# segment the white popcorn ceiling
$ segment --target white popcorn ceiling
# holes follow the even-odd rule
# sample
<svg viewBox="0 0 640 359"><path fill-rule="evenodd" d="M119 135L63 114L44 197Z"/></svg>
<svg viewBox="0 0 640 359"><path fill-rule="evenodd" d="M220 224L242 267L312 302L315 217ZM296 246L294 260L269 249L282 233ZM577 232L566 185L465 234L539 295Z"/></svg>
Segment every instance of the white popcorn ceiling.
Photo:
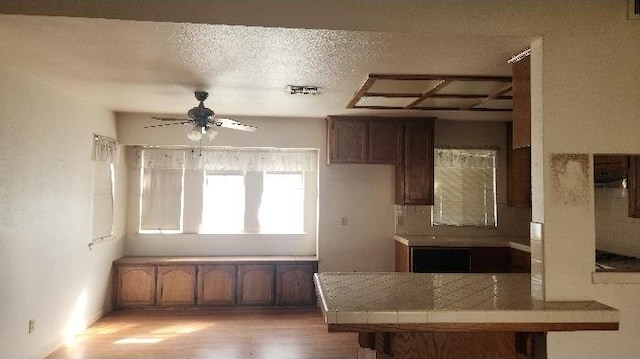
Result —
<svg viewBox="0 0 640 359"><path fill-rule="evenodd" d="M370 110L347 110L346 105L370 73L411 73L434 74L511 75L510 65L505 61L528 46L532 39L521 37L496 37L446 36L419 34L277 28L96 19L13 15L0 15L0 63L13 67L84 99L101 104L114 111L182 114L195 105L194 90L206 90L212 94L206 104L220 115L237 115L321 117L331 114L373 113ZM491 113L402 111L403 115L423 116L427 115L453 119L508 120L511 113ZM287 95L284 88L287 84L321 86L321 94L317 96ZM399 113L374 111L375 115Z"/></svg>

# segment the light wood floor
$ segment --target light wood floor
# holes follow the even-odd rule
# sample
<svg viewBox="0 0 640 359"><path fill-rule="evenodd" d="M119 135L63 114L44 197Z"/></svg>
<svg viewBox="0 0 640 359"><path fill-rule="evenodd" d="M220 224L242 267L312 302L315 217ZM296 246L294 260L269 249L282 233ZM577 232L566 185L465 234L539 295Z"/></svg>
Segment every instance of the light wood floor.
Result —
<svg viewBox="0 0 640 359"><path fill-rule="evenodd" d="M346 359L356 358L358 349L357 335L353 333L328 333L321 314L318 310L273 311L269 310L253 311L131 311L113 311L76 338L75 343L61 347L45 359L110 359L114 358L159 359L179 358L200 359L237 359L241 358L262 359Z"/></svg>

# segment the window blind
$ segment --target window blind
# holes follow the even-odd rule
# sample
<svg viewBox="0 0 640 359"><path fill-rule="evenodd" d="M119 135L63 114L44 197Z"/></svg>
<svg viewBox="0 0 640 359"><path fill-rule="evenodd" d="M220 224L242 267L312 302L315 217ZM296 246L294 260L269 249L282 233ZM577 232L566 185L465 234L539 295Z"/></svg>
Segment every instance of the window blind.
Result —
<svg viewBox="0 0 640 359"><path fill-rule="evenodd" d="M496 150L464 149L435 149L434 165L435 197L432 212L432 221L434 225L473 226L482 226L489 227L496 226L495 174L496 170L495 160L496 156Z"/></svg>

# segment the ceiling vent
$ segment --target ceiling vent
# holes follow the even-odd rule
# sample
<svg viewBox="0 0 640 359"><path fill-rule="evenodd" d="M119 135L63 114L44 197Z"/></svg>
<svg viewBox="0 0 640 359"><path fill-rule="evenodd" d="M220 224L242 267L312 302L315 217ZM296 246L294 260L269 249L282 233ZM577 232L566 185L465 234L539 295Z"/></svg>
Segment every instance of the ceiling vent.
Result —
<svg viewBox="0 0 640 359"><path fill-rule="evenodd" d="M631 20L640 20L640 0L628 0L627 3L627 11L628 19Z"/></svg>

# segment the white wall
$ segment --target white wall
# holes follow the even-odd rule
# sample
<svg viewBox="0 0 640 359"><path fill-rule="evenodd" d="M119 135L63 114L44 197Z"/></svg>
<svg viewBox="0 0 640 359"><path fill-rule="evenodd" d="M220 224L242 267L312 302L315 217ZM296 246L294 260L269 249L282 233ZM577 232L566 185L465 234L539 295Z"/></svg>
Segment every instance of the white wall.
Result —
<svg viewBox="0 0 640 359"><path fill-rule="evenodd" d="M506 144L507 124L503 122L484 122L446 121L438 120L435 124L435 147L462 147L492 148L497 149L496 167L496 197L498 221L498 226L494 228L467 226L463 227L447 226L431 226L431 206L396 206L396 216L403 216L402 224L398 224L396 217L396 234L479 236L491 236L520 237L529 238L529 223L531 219L531 209L510 207L507 204L507 151Z"/></svg>
<svg viewBox="0 0 640 359"><path fill-rule="evenodd" d="M595 188L595 215L596 249L614 253L636 257L640 257L640 219L629 217L628 212L628 190L625 188Z"/></svg>
<svg viewBox="0 0 640 359"><path fill-rule="evenodd" d="M138 197L135 171L130 171L126 251L127 255L275 255L284 254L313 255L318 254L320 271L393 270L393 214L394 209L393 184L394 172L392 166L380 165L326 165L326 121L321 118L266 118L230 116L244 123L258 126L258 131L250 133L221 129L218 136L211 144L217 146L305 148L319 149L318 239L317 252L314 242L311 248L302 239L254 238L247 236L231 238L202 235L176 235L163 238L144 236L136 234ZM121 142L125 144L148 145L194 145L186 137L188 127L182 126L142 129L144 125L156 123L150 121L148 114L118 114L117 124ZM348 225L341 225L341 217L347 217Z"/></svg>
<svg viewBox="0 0 640 359"><path fill-rule="evenodd" d="M111 262L122 255L124 220L123 214L124 176L118 176L118 197L116 205L115 230L117 240L96 246L90 251L92 208L92 156L93 133L116 137L114 117L110 112L83 102L76 97L60 92L43 82L0 65L0 214L0 358L41 358L61 344L67 335L83 329L110 307L110 280ZM35 320L35 332L28 335L28 322L31 318Z"/></svg>

